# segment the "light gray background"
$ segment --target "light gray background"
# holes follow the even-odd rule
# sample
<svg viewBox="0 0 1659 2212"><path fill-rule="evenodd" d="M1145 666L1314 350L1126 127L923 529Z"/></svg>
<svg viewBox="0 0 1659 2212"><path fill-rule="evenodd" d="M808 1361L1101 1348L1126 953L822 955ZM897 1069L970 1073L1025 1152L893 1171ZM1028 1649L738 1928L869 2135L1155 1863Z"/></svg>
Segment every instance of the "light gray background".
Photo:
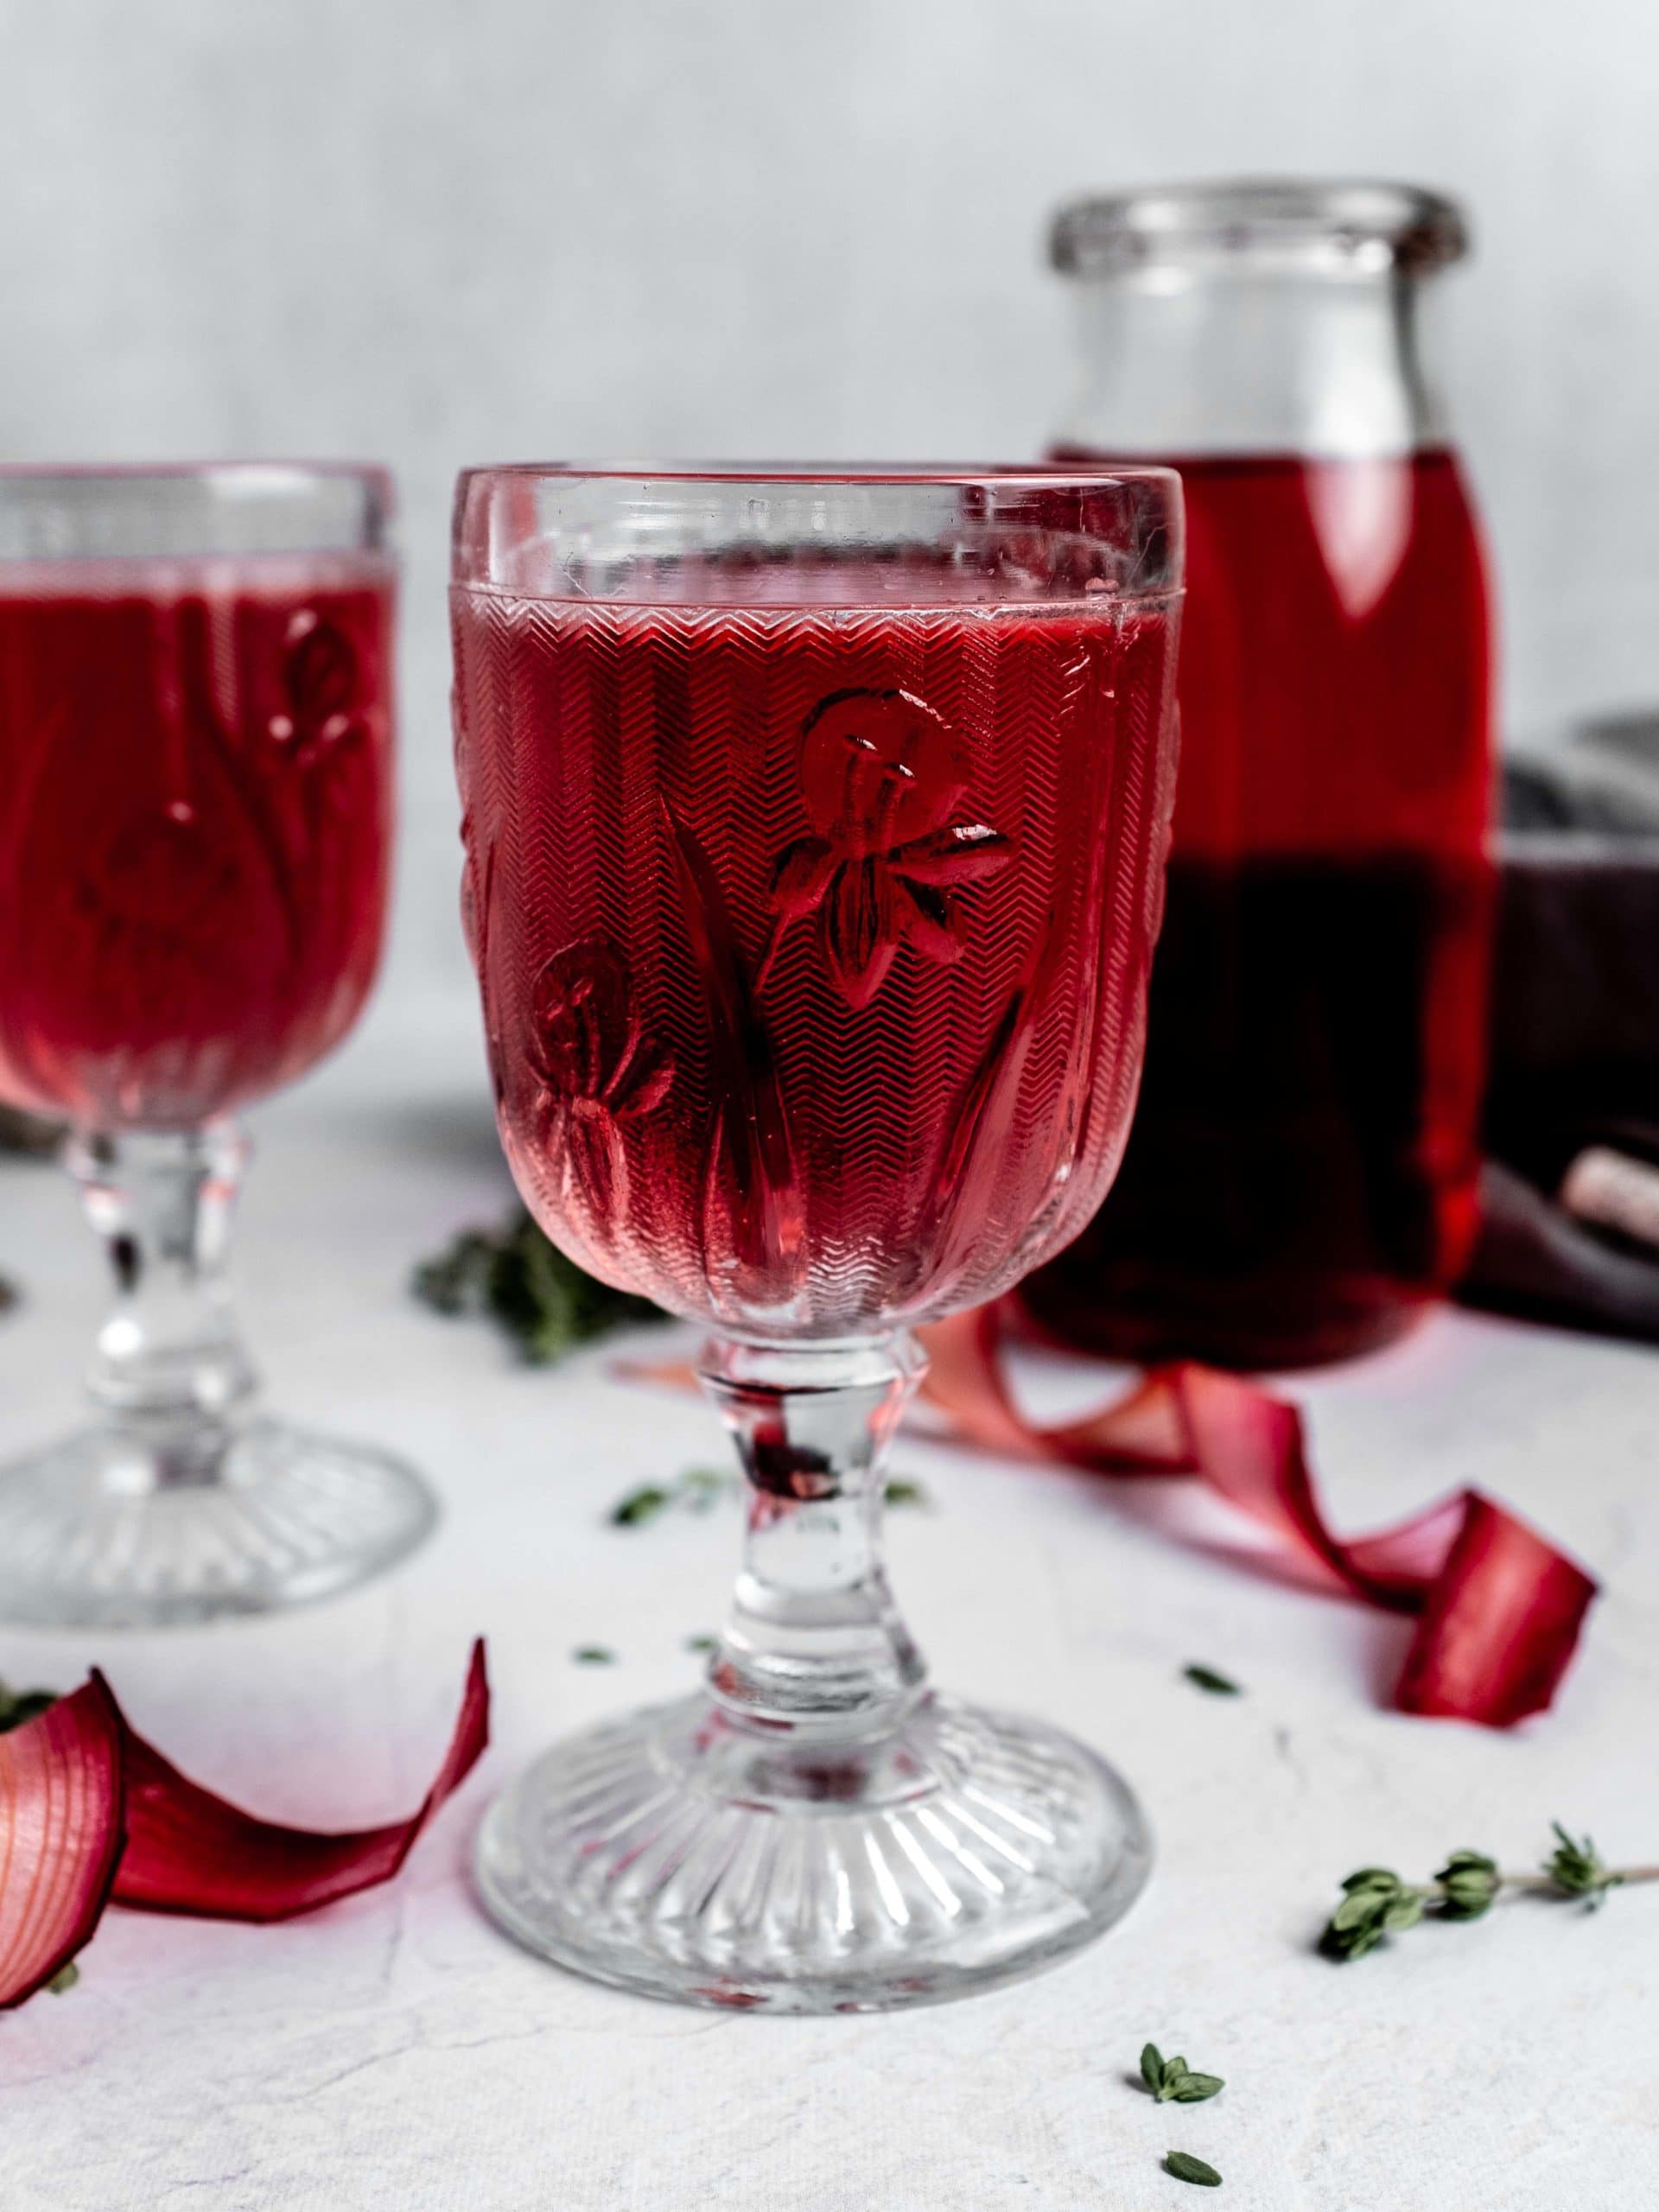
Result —
<svg viewBox="0 0 1659 2212"><path fill-rule="evenodd" d="M1659 22L1644 0L0 0L0 453L15 459L287 453L381 455L397 467L407 499L406 830L393 993L461 1001L442 586L448 485L459 463L502 457L626 454L1020 454L1039 448L1066 379L1065 302L1038 250L1046 207L1079 186L1254 167L1389 171L1445 184L1472 202L1481 246L1452 317L1451 384L1501 560L1511 729L1546 734L1574 712L1659 698Z"/></svg>

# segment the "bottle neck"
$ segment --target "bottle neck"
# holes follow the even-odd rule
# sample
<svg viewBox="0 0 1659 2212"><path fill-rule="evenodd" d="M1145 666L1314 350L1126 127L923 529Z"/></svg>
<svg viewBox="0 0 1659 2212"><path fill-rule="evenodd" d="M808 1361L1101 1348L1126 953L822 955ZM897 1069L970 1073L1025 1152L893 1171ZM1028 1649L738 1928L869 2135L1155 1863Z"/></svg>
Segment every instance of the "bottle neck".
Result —
<svg viewBox="0 0 1659 2212"><path fill-rule="evenodd" d="M1350 460L1393 456L1444 442L1440 408L1422 369L1419 344L1421 278L1395 269L1343 276L1238 267L1198 270L1162 265L1075 280L1083 372L1055 442L1062 448L1122 456L1186 458L1208 454L1274 453Z"/></svg>

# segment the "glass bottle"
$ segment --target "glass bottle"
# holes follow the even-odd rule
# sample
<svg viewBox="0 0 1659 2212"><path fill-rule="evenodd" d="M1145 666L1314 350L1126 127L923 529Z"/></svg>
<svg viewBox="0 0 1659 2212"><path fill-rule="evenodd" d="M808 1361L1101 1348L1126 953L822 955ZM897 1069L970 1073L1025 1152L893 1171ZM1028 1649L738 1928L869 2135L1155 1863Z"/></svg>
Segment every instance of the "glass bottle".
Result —
<svg viewBox="0 0 1659 2212"><path fill-rule="evenodd" d="M1154 969L1145 1082L1123 1170L1092 1226L1024 1287L1038 1325L1073 1343L1136 1358L1185 1356L1247 1368L1340 1358L1392 1337L1458 1276L1474 1231L1490 929L1491 693L1488 592L1480 536L1419 343L1424 283L1466 250L1462 216L1448 200L1402 185L1259 181L1173 187L1070 205L1055 220L1052 258L1076 291L1083 369L1053 447L1057 455L1173 462L1186 487L1188 578L1179 682L1183 746L1164 929Z"/></svg>

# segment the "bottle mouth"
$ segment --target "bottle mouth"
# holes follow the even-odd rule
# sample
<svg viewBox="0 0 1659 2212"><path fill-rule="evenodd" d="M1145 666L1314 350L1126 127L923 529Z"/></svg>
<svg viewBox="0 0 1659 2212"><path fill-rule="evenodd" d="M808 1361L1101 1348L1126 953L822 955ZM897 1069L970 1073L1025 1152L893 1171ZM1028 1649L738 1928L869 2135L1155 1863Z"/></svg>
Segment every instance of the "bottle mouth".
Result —
<svg viewBox="0 0 1659 2212"><path fill-rule="evenodd" d="M1051 264L1065 274L1084 276L1126 273L1141 268L1244 260L1341 274L1366 274L1396 269L1421 272L1447 265L1467 252L1470 235L1461 207L1446 194L1408 184L1382 181L1260 177L1182 181L1082 198L1060 207L1048 234Z"/></svg>

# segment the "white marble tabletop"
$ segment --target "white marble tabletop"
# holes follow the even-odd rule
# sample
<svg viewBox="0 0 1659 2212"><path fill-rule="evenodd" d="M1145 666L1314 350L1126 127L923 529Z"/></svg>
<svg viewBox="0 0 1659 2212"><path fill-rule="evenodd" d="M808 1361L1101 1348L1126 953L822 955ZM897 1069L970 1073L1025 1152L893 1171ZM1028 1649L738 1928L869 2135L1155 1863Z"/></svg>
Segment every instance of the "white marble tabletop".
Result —
<svg viewBox="0 0 1659 2212"><path fill-rule="evenodd" d="M935 1508L893 1516L894 1576L938 1681L1051 1715L1108 1751L1141 1789L1160 1835L1154 1883L1123 1926L1058 1970L997 1993L913 2014L804 2022L681 2012L584 1985L518 1951L480 1915L464 1878L471 1831L492 1789L556 1731L689 1684L688 1637L717 1625L734 1553L735 1508L617 1531L605 1510L627 1486L719 1455L716 1424L699 1405L613 1382L603 1352L530 1372L483 1326L442 1321L406 1295L413 1258L506 1202L469 1035L445 1018L379 1021L335 1067L259 1116L238 1263L245 1320L282 1409L404 1448L429 1471L446 1516L425 1552L378 1585L306 1611L204 1631L87 1637L0 1631L0 1677L66 1687L100 1663L136 1722L191 1772L265 1814L340 1826L402 1813L417 1800L449 1727L469 1638L486 1633L496 1691L494 1748L392 1885L283 1928L228 1927L111 1910L83 1959L79 1986L0 2019L0 2207L6 2212L580 2212L719 2205L724 2212L1148 2212L1194 2201L1159 2161L1185 2147L1224 2173L1218 2203L1264 2212L1649 2212L1659 2199L1659 1891L1617 1896L1601 1915L1521 1902L1339 1970L1309 1949L1340 1876L1369 1860L1423 1874L1465 1842L1528 1866L1557 1815L1629 1857L1659 1857L1654 1695L1659 1684L1659 1356L1449 1313L1386 1355L1306 1384L1317 1460L1341 1525L1370 1525L1466 1481L1490 1486L1584 1557L1608 1586L1556 1710L1509 1735L1395 1716L1385 1703L1405 1630L1373 1611L1292 1591L1238 1563L1249 1533L1181 1486L1091 1483L902 1439L897 1465L927 1483ZM0 1327L0 1456L68 1421L102 1283L67 1183L47 1169L0 1166L0 1262L27 1281L29 1304ZM1154 2107L1128 2079L1147 2038L1228 2080L1211 2104ZM1105 1389L1101 1371L1032 1365L1024 1385L1055 1407ZM1239 1679L1243 1698L1206 1697L1181 1676L1198 1659ZM613 1646L614 1666L573 1664L586 1643Z"/></svg>

